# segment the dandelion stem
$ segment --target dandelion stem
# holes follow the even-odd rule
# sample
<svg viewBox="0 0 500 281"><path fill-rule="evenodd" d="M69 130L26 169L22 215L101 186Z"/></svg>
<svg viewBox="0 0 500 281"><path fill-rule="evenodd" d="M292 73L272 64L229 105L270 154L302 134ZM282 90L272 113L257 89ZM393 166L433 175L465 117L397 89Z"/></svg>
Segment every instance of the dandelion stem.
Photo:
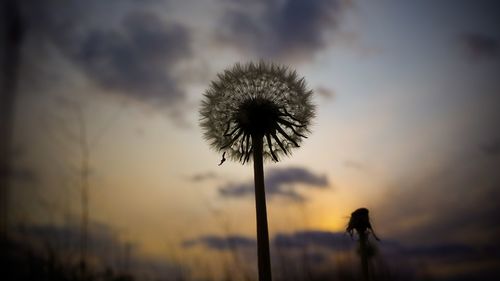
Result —
<svg viewBox="0 0 500 281"><path fill-rule="evenodd" d="M363 281L369 281L370 279L369 273L368 256L368 236L366 232L367 231L361 231L357 233L359 234L360 255L361 259L361 264L363 277Z"/></svg>
<svg viewBox="0 0 500 281"><path fill-rule="evenodd" d="M258 261L259 281L271 281L271 269L269 245L267 215L264 180L263 161L263 135L253 135L252 138L254 169L255 197L256 207L257 234L258 254Z"/></svg>

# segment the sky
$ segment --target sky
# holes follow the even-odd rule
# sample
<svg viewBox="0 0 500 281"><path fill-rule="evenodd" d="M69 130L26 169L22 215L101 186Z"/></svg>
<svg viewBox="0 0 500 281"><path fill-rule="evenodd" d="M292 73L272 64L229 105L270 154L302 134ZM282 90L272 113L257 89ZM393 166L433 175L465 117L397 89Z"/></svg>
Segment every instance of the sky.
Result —
<svg viewBox="0 0 500 281"><path fill-rule="evenodd" d="M428 273L441 279L498 276L500 226L495 219L500 210L500 132L498 128L500 97L500 5L494 1L450 0L435 1L357 0L278 0L266 1L195 0L24 1L20 7L27 27L22 47L14 125L14 170L9 212L13 224L24 226L36 235L55 237L56 233L76 233L81 212L79 184L82 157L81 140L89 142L90 215L94 237L132 244L136 255L160 263L167 272L179 264L197 272L218 272L217 255L226 263L229 241L250 252L241 258L251 260L255 243L255 219L252 166L229 161L218 167L221 155L204 140L198 114L203 94L217 74L239 62L266 60L295 69L313 92L317 111L309 138L286 159L265 162L266 185L271 242L293 248L311 242L323 259L337 250L353 250L332 242L342 238L350 215L358 207L367 207L389 264L402 256L412 262L429 263Z"/></svg>

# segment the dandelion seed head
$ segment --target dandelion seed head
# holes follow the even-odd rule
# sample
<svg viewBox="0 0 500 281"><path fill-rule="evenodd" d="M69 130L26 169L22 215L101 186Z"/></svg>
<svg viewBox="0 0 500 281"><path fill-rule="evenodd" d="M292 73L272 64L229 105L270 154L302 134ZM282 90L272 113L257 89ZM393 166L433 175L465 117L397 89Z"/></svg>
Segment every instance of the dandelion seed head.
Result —
<svg viewBox="0 0 500 281"><path fill-rule="evenodd" d="M219 151L226 151L230 158L245 163L249 161L252 150L252 143L255 138L263 138L263 158L278 161L280 156L290 154L292 146L297 148L310 131L309 127L314 116L315 107L311 102L312 91L307 89L304 79L298 77L297 73L288 67L262 62L256 63L236 64L231 68L220 73L205 92L200 111L200 124L204 132L204 136L209 142L212 147Z"/></svg>
<svg viewBox="0 0 500 281"><path fill-rule="evenodd" d="M370 222L369 214L369 210L366 208L359 208L352 213L347 227L346 230L351 236L352 237L354 231L356 231L359 235L364 234L369 230L372 235L373 235L375 239L379 240L374 231Z"/></svg>

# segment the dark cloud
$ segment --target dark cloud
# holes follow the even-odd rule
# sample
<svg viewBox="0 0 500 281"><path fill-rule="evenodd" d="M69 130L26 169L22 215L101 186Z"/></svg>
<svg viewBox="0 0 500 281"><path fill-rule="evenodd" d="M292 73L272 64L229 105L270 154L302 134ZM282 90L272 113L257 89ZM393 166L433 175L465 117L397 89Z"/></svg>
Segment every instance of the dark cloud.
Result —
<svg viewBox="0 0 500 281"><path fill-rule="evenodd" d="M250 248L254 249L256 247L256 243L255 239L249 238L244 236L234 235L225 236L206 235L208 236L203 236L196 239L184 241L182 245L187 248L192 247L197 245L201 245L210 249L219 251L228 250L239 248Z"/></svg>
<svg viewBox="0 0 500 281"><path fill-rule="evenodd" d="M278 234L274 237L273 242L275 247L280 248L295 249L299 248L314 247L336 251L344 251L349 250L354 246L354 242L346 233L315 230L309 230L305 231L301 231L289 234Z"/></svg>
<svg viewBox="0 0 500 281"><path fill-rule="evenodd" d="M343 251L352 249L355 242L346 233L317 230L305 230L292 233L278 233L271 239L271 245L282 250L294 250L309 247L315 247L335 251ZM184 241L182 245L185 247L191 247L199 245L206 247L213 250L229 250L232 248L256 248L256 240L245 236L237 235L220 236L212 235L207 235L194 239Z"/></svg>
<svg viewBox="0 0 500 281"><path fill-rule="evenodd" d="M180 113L177 107L185 102L185 93L180 84L176 69L179 63L191 56L191 42L190 31L182 25L164 21L155 13L147 9L148 5L138 6L131 1L90 1L86 2L76 1L69 1L62 3L55 1L42 2L36 1L26 1L25 12L29 28L28 35L32 37L28 42L36 49L44 43L54 46L94 83L106 91L125 96L161 108L168 109L172 117L179 117ZM45 58L44 64L52 58Z"/></svg>
<svg viewBox="0 0 500 281"><path fill-rule="evenodd" d="M494 59L498 57L500 53L500 42L498 39L485 34L477 33L471 33L465 33L460 36L461 45L469 57L476 60L483 60Z"/></svg>
<svg viewBox="0 0 500 281"><path fill-rule="evenodd" d="M352 238L344 232L335 232L311 229L312 230L303 230L291 233L277 233L271 240L271 246L279 251L309 249L314 253L314 250L329 251L336 254L347 251L354 251L358 244L357 240ZM474 257L481 258L484 254L484 249L461 243L434 243L422 245L414 245L402 243L393 239L386 238L378 242L372 243L381 250L382 254L395 255L408 258L462 258L466 257L470 258ZM182 243L183 247L189 248L196 246L203 246L211 250L223 251L238 248L242 249L247 248L255 248L257 244L255 239L246 236L236 235L221 236L211 235L207 235L191 240L187 240ZM497 251L492 251L488 256L500 258L500 256ZM495 250L500 247L491 242L491 250Z"/></svg>
<svg viewBox="0 0 500 281"><path fill-rule="evenodd" d="M498 245L494 241L484 248L462 243L438 243L422 245L414 245L387 238L385 238L378 242L372 241L371 245L375 248L374 266L379 270L387 270L395 274L406 276L395 280L415 280L406 278L423 273L423 269L417 265L425 261L426 265L425 273L429 276L436 277L436 280L470 280L463 276L485 276L490 277L498 275L498 270L494 268L500 260ZM358 241L341 232L334 232L312 229L288 233L278 233L270 240L272 259L287 266L292 266L298 275L304 266L309 267L310 273L316 274L321 273L325 265L327 270L336 269L327 273L338 273L338 266L344 266L351 269L359 263L357 255L344 255L348 253L356 253L358 248ZM218 251L256 251L256 239L238 235L220 236L209 235L183 242L184 247L202 246L208 249ZM442 269L464 263L478 265L460 270L443 272ZM243 256L248 263L255 263L256 253ZM346 264L338 264L339 256L345 259Z"/></svg>
<svg viewBox="0 0 500 281"><path fill-rule="evenodd" d="M304 168L298 167L290 167L292 168L276 169L271 169L266 172L265 182L266 186L266 192L268 198L277 197L282 197L297 202L302 202L307 199L296 190L301 184L310 188L317 188L321 189L328 188L328 178L324 175L317 175ZM226 197L240 197L253 196L254 192L254 186L253 182L246 182L248 183L234 184L228 184L220 188L219 189L219 195Z"/></svg>
<svg viewBox="0 0 500 281"><path fill-rule="evenodd" d="M326 33L334 31L339 27L340 18L348 5L348 1L338 0L318 0L314 1L292 0L274 1L241 1L234 5L229 5L221 24L221 37L227 42L245 50L253 52L262 57L309 57L315 52L323 48L327 45Z"/></svg>
<svg viewBox="0 0 500 281"><path fill-rule="evenodd" d="M414 262L412 263L425 261L428 264L426 270L430 276L434 276L437 280L474 280L497 279L500 274L497 266L500 261L500 257L498 254L498 246L493 243L486 248L478 248L467 244L447 243L427 245L414 246L400 246L396 248L391 248L392 252L388 254L387 249L381 248L384 257L394 263L403 261ZM412 270L421 273L421 269L413 267ZM467 265L462 268L457 267L457 264ZM452 270L443 271L446 267Z"/></svg>
<svg viewBox="0 0 500 281"><path fill-rule="evenodd" d="M432 245L428 245L416 247L405 247L399 246L399 251L403 254L412 257L442 258L449 257L459 257L470 256L475 254L479 251L471 246L463 244L436 244Z"/></svg>
<svg viewBox="0 0 500 281"><path fill-rule="evenodd" d="M168 24L163 23L158 17L151 13L143 12L133 12L124 17L122 30L95 30L89 33L83 41L80 49L75 52L74 57L87 75L104 88L121 92L131 97L151 102L158 102L163 105L174 104L183 98L184 94L178 86L170 70L178 61L190 55L188 31L180 25Z"/></svg>
<svg viewBox="0 0 500 281"><path fill-rule="evenodd" d="M334 232L319 230L305 230L292 233L280 233L276 234L272 241L274 246L278 248L291 250L305 248L327 250L336 253L343 251L351 251L356 249L357 245L357 241L344 232ZM483 254L482 249L463 243L439 243L419 245L404 244L393 239L385 238L378 242L372 243L384 253L391 252L401 257L412 258L471 258L476 257L480 258Z"/></svg>

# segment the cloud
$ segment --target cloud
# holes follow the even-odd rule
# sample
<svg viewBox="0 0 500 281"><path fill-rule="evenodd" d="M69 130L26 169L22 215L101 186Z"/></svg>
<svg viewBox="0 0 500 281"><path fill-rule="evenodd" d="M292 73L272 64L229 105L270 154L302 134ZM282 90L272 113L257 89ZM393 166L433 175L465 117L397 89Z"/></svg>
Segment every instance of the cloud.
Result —
<svg viewBox="0 0 500 281"><path fill-rule="evenodd" d="M103 90L151 105L156 108L167 109L171 117L176 118L182 115L177 107L185 102L186 94L183 89L176 69L181 62L191 56L191 33L185 26L172 22L165 22L155 13L149 10L130 1L91 1L85 2L69 1L62 4L57 1L42 2L29 0L30 5L26 5L25 12L30 27L31 45L39 45L46 43L55 47L80 71ZM36 50L38 46L31 46Z"/></svg>
<svg viewBox="0 0 500 281"><path fill-rule="evenodd" d="M279 233L275 235L272 241L274 246L278 248L291 250L295 249L312 248L331 251L333 253L338 253L344 251L352 251L356 249L358 242L344 232L333 232L321 230L304 230L291 233ZM481 255L481 250L467 244L461 243L433 243L425 245L418 245L404 244L396 240L390 238L386 238L379 242L374 242L375 246L381 249L384 253L389 251L401 257L412 258L420 257L426 258L469 257L473 255L477 256Z"/></svg>
<svg viewBox="0 0 500 281"><path fill-rule="evenodd" d="M494 59L498 57L500 53L500 42L498 39L485 34L469 32L470 33L464 33L460 35L460 40L462 47L465 51L469 57L475 60L483 60Z"/></svg>
<svg viewBox="0 0 500 281"><path fill-rule="evenodd" d="M165 24L154 14L147 12L132 12L123 19L123 30L95 30L89 33L83 41L80 49L76 50L73 57L91 79L106 89L116 90L131 97L146 101L158 102L163 105L174 104L183 99L184 94L178 86L172 73L172 67L183 58L190 56L188 31L184 27L174 24Z"/></svg>
<svg viewBox="0 0 500 281"><path fill-rule="evenodd" d="M265 58L270 57L309 57L327 45L326 33L333 32L338 29L341 16L349 5L349 1L337 0L318 0L314 1L292 0L274 1L240 1L230 6L225 13L220 26L220 36L227 43Z"/></svg>
<svg viewBox="0 0 500 281"><path fill-rule="evenodd" d="M315 246L324 249L335 251L343 251L352 249L355 243L346 233L340 232L333 232L318 230L305 230L292 233L278 233L271 239L271 246L284 250L292 250ZM255 248L257 244L255 239L246 236L236 235L219 236L213 235L206 235L198 238L184 241L182 245L187 248L200 245L210 249L219 251L230 250L236 248Z"/></svg>
<svg viewBox="0 0 500 281"><path fill-rule="evenodd" d="M442 258L447 257L458 257L469 256L477 253L477 249L468 245L455 243L456 244L438 244L422 246L414 247L406 247L398 246L400 252L405 255L412 257Z"/></svg>
<svg viewBox="0 0 500 281"><path fill-rule="evenodd" d="M333 99L336 95L335 91L326 87L318 87L315 92L316 93L321 97L325 99Z"/></svg>
<svg viewBox="0 0 500 281"><path fill-rule="evenodd" d="M206 172L204 173L199 173L188 177L188 180L192 182L200 182L217 178L217 174L213 172Z"/></svg>
<svg viewBox="0 0 500 281"><path fill-rule="evenodd" d="M207 248L220 251L236 249L237 248L249 248L254 249L256 246L256 240L248 237L236 235L223 236L207 235L194 239L185 241L182 243L183 247L188 248L198 245L201 245Z"/></svg>
<svg viewBox="0 0 500 281"><path fill-rule="evenodd" d="M288 234L277 234L273 240L273 245L279 248L293 249L311 247L313 246L334 251L345 251L353 248L354 243L349 236L342 232L333 232L318 230L306 230Z"/></svg>
<svg viewBox="0 0 500 281"><path fill-rule="evenodd" d="M277 169L271 169L266 172L265 182L266 186L266 193L268 198L279 197L285 198L297 202L304 202L307 198L297 191L300 185L311 188L323 189L328 188L329 183L327 177L324 175L317 175L304 168L298 167L289 167L291 168ZM240 197L253 196L254 192L254 186L253 182L245 182L247 183L231 184L231 183L219 188L219 194L224 197Z"/></svg>
<svg viewBox="0 0 500 281"><path fill-rule="evenodd" d="M402 278L397 280L409 280L408 277L418 275L424 272L438 280L470 280L468 279L456 279L465 276L484 276L489 277L496 276L495 266L500 262L499 247L494 242L490 243L488 248L480 248L462 243L433 243L425 245L414 245L387 238L381 241L372 243L376 250L376 255L373 261L378 270L395 273ZM292 266L294 270L303 270L304 266L308 267L312 274L338 274L339 270L351 269L359 264L359 259L356 254L358 247L358 241L352 239L343 232L334 232L312 229L288 233L277 233L270 241L272 259L288 266ZM208 235L183 242L184 247L202 246L210 250L219 251L256 251L256 240L247 236L235 235L222 236ZM442 268L455 267L458 263L467 266L461 270L442 271ZM246 262L255 263L256 253L252 252L252 254L244 255ZM426 262L426 267L425 271L417 265ZM343 265L338 263L339 259L344 261ZM480 278L471 280L483 280Z"/></svg>
<svg viewBox="0 0 500 281"><path fill-rule="evenodd" d="M336 232L313 229L309 229L288 233L276 233L274 237L271 237L270 246L280 251L308 249L313 253L317 250L326 251L336 254L347 251L355 251L358 243L358 241L352 238L344 232ZM373 244L382 250L382 254L397 255L401 257L412 258L448 258L481 257L484 253L481 248L462 243L432 243L424 245L414 245L402 243L397 240L387 238ZM182 246L186 248L197 246L202 246L212 250L222 251L247 248L252 249L257 246L256 239L245 236L232 234L226 236L208 235L189 240L182 241ZM496 251L492 251L492 257L500 258ZM499 246L491 244L493 250L498 249Z"/></svg>

